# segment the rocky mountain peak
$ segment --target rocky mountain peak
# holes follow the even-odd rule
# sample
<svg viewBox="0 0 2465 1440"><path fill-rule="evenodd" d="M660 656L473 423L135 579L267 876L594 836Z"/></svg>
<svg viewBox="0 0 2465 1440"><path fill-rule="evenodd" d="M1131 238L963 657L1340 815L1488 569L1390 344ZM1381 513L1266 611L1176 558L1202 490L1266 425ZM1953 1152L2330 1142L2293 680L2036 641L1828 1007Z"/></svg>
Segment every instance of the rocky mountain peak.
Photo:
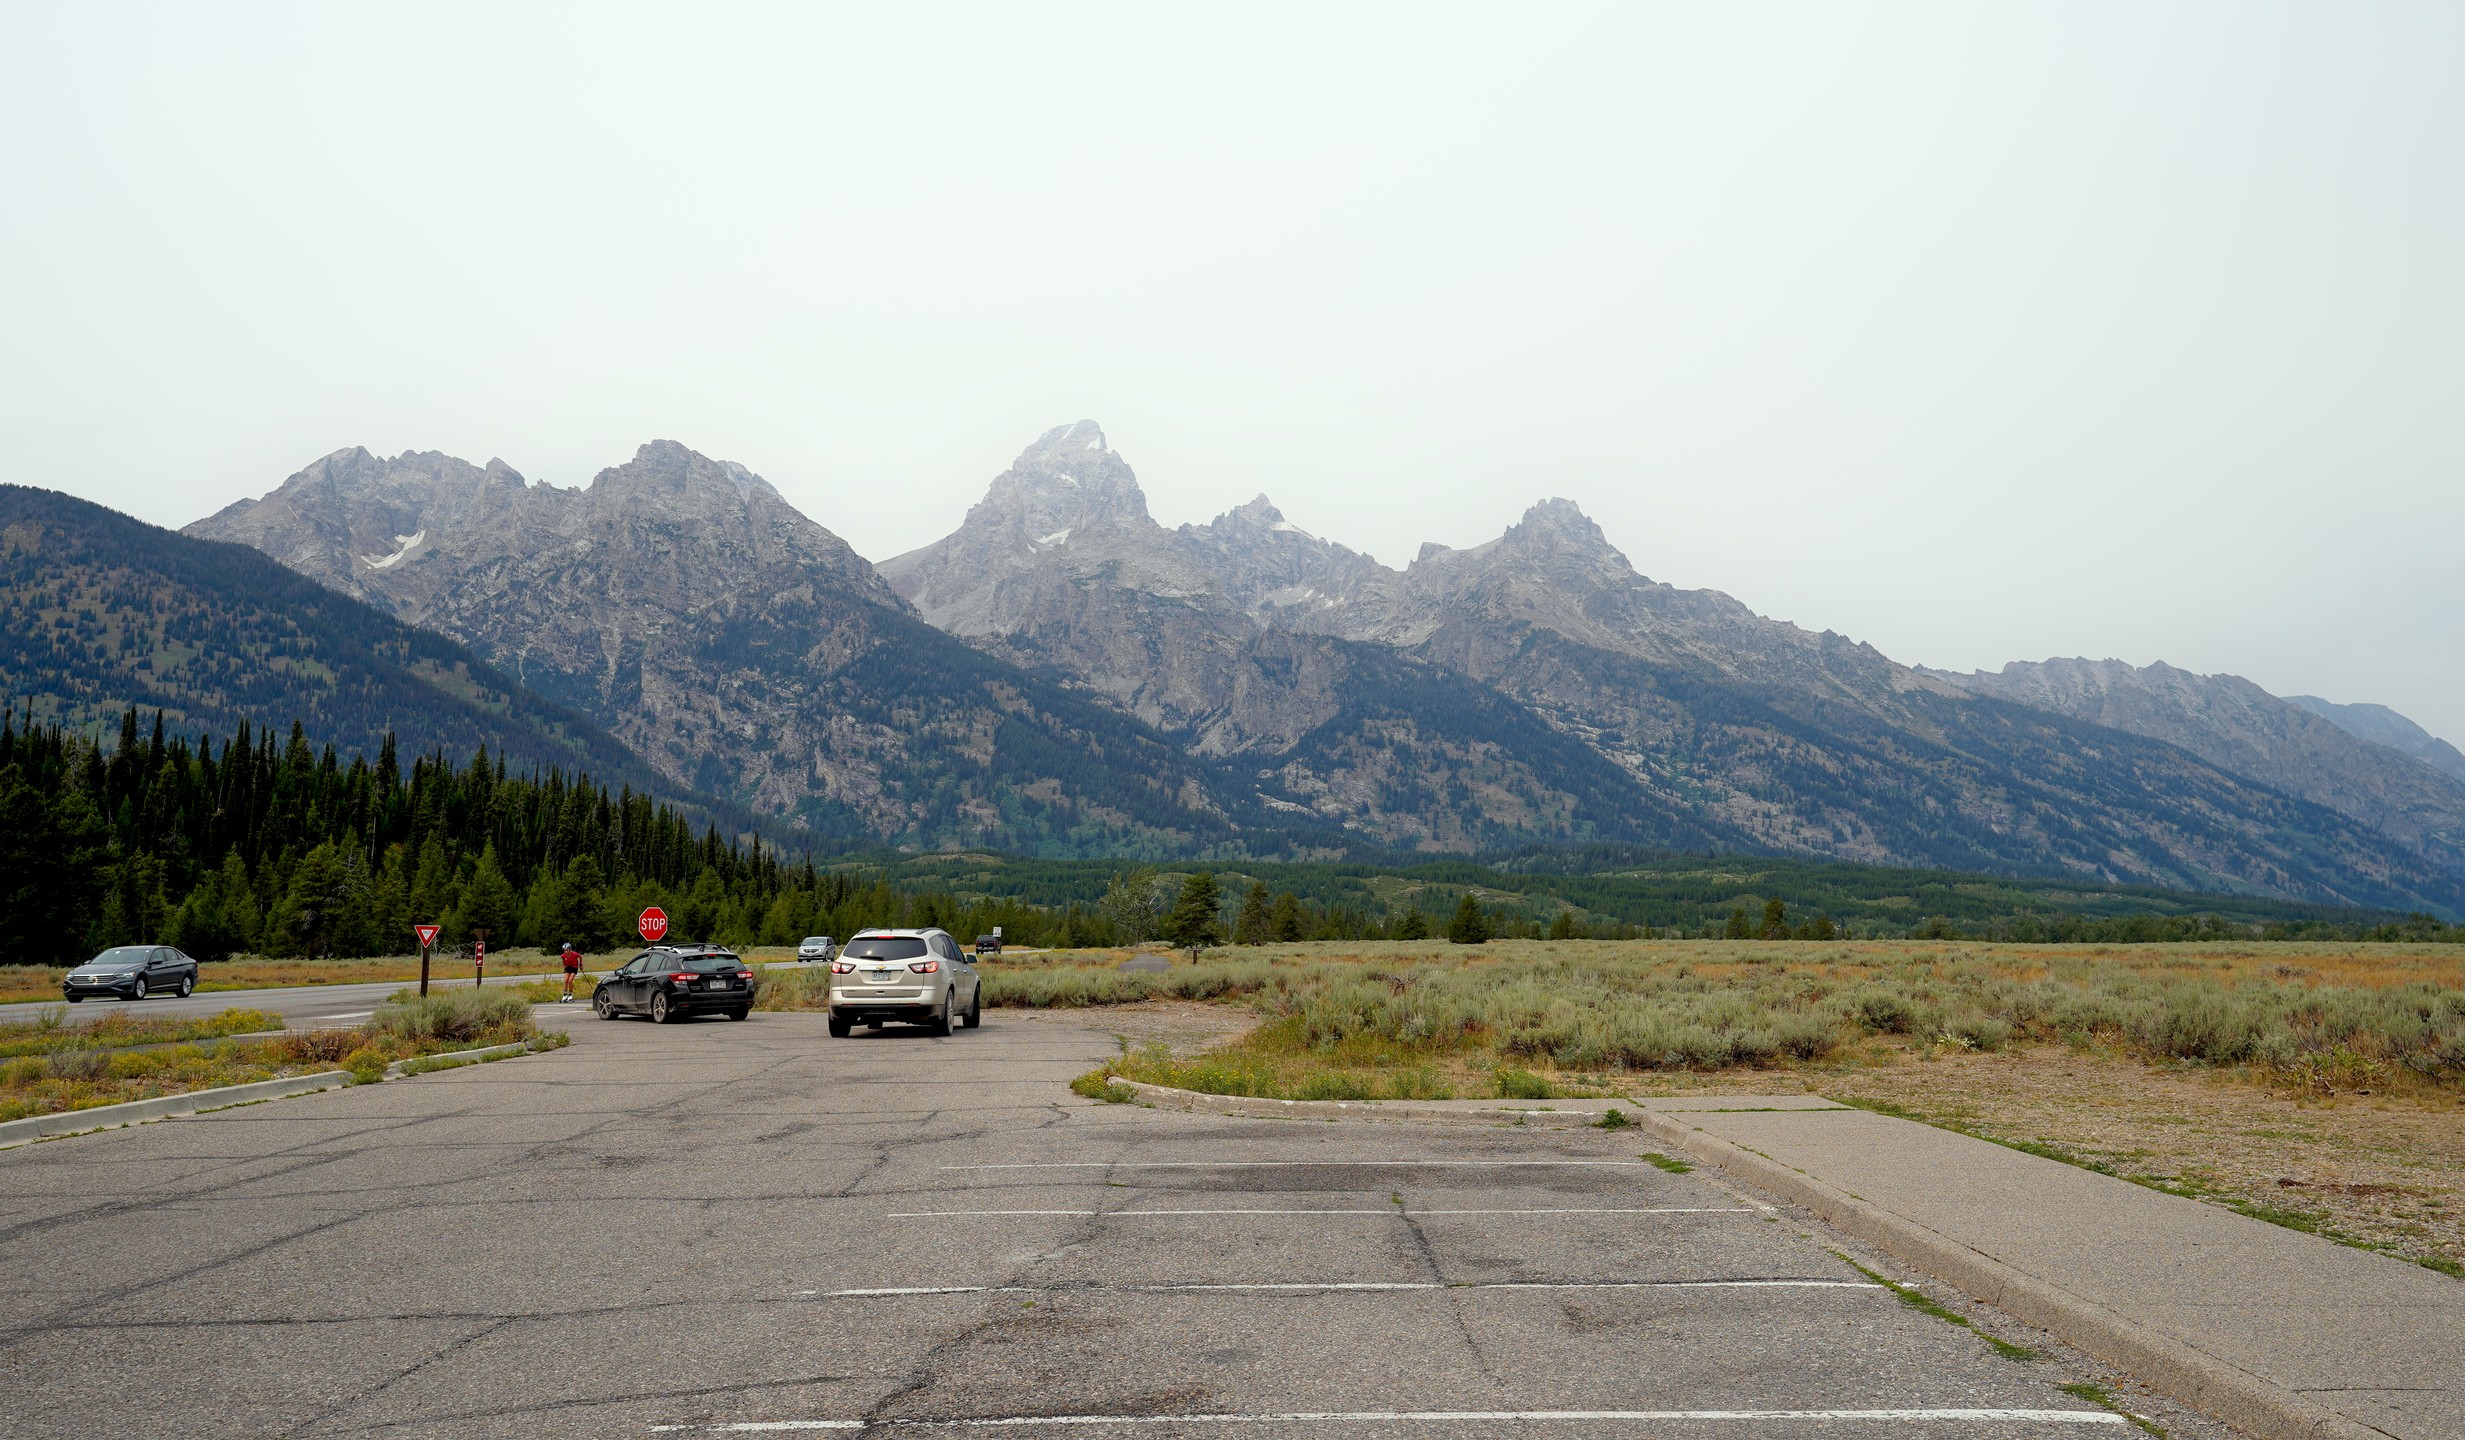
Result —
<svg viewBox="0 0 2465 1440"><path fill-rule="evenodd" d="M1031 542L1045 544L1044 536L1097 528L1153 526L1144 496L1130 467L1111 450L1099 426L1089 419L1050 430L1026 448L1006 471L994 479L983 502L972 510L965 525L1006 524L1022 526Z"/></svg>
<svg viewBox="0 0 2465 1440"><path fill-rule="evenodd" d="M678 442L661 439L642 444L631 462L600 471L589 490L597 501L640 499L662 503L666 506L711 512L739 511L756 496L777 500L777 493L766 480L739 463L712 459Z"/></svg>
<svg viewBox="0 0 2465 1440"><path fill-rule="evenodd" d="M1213 524L1218 527L1231 526L1272 529L1279 526L1289 526L1289 522L1265 493L1261 492L1245 503L1232 509L1217 517Z"/></svg>

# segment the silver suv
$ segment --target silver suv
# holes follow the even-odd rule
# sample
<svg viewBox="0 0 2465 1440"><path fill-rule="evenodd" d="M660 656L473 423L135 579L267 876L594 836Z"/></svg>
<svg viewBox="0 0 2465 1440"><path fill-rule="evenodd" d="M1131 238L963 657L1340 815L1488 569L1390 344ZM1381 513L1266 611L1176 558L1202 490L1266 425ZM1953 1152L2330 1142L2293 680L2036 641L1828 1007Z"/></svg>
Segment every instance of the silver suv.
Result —
<svg viewBox="0 0 2465 1440"><path fill-rule="evenodd" d="M803 939L798 948L798 962L829 961L835 956L837 947L834 939L829 936L808 936Z"/></svg>
<svg viewBox="0 0 2465 1440"><path fill-rule="evenodd" d="M947 1035L960 1026L976 1028L981 1020L980 978L954 938L940 928L864 930L851 937L831 964L829 1031L835 1037L846 1037L857 1023L876 1028L890 1020L927 1024L935 1035Z"/></svg>

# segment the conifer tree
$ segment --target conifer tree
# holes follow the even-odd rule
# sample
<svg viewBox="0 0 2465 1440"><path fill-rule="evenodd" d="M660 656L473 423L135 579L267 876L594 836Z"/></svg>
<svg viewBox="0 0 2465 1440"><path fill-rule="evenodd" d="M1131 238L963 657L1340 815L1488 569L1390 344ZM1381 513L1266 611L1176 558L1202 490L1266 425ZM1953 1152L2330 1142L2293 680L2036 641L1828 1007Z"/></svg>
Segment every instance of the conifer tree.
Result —
<svg viewBox="0 0 2465 1440"><path fill-rule="evenodd" d="M503 946L511 942L518 922L517 898L499 863L494 843L486 843L469 882L465 885L455 914L454 933L459 939L473 939L484 929L492 945Z"/></svg>
<svg viewBox="0 0 2465 1440"><path fill-rule="evenodd" d="M1393 938L1401 940L1418 940L1428 938L1431 932L1426 917L1416 904L1408 907L1393 926Z"/></svg>
<svg viewBox="0 0 2465 1440"><path fill-rule="evenodd" d="M1449 923L1447 937L1453 944L1480 944L1489 940L1493 932L1491 920L1471 892L1466 891Z"/></svg>
<svg viewBox="0 0 2465 1440"><path fill-rule="evenodd" d="M1766 901L1762 921L1757 933L1757 938L1769 940L1790 938L1785 903L1777 897Z"/></svg>
<svg viewBox="0 0 2465 1440"><path fill-rule="evenodd" d="M1275 899L1272 914L1272 933L1275 940L1282 943L1293 943L1306 939L1304 920L1299 902L1291 892L1280 892Z"/></svg>
<svg viewBox="0 0 2465 1440"><path fill-rule="evenodd" d="M1212 873L1201 870L1191 874L1184 882L1167 919L1163 937L1177 948L1190 951L1194 960L1199 951L1221 943L1218 925L1220 904L1220 890Z"/></svg>
<svg viewBox="0 0 2465 1440"><path fill-rule="evenodd" d="M1234 929L1234 943L1245 945L1261 945L1273 937L1272 897L1264 882L1254 880L1244 894Z"/></svg>
<svg viewBox="0 0 2465 1440"><path fill-rule="evenodd" d="M1746 909L1741 905L1731 912L1722 937L1731 940L1742 940L1752 938L1753 928Z"/></svg>

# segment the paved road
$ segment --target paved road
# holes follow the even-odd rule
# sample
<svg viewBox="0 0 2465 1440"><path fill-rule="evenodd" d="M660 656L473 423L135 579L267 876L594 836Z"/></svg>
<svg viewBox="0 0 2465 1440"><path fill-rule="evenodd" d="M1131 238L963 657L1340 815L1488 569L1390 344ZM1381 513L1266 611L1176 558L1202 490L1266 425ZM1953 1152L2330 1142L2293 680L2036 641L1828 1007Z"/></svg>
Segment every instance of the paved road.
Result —
<svg viewBox="0 0 2465 1440"><path fill-rule="evenodd" d="M139 1001L85 1000L71 1011L71 1020L82 1023L116 1011L142 1018L177 1016L203 1017L234 1008L249 1008L280 1014L292 1029L355 1023L368 1017L386 997L407 988L415 988L416 982L389 981L381 983L303 986L247 990L199 991L184 999L167 994ZM469 985L468 977L458 980L432 980L432 989ZM542 976L490 977L489 984L509 983ZM587 998L587 985L576 992ZM0 1008L0 1020L9 1012Z"/></svg>
<svg viewBox="0 0 2465 1440"><path fill-rule="evenodd" d="M544 1055L0 1153L0 1434L614 1436L865 1426L874 1435L1434 1437L2123 1436L2116 1419L2055 1389L2061 1370L1998 1358L1975 1336L1899 1304L1786 1219L1703 1177L1650 1168L1630 1134L1248 1120L1086 1104L1063 1085L1113 1045L1092 1028L995 1014L983 1029L938 1041L900 1029L833 1042L807 1014L666 1027L574 1017L574 1047Z"/></svg>

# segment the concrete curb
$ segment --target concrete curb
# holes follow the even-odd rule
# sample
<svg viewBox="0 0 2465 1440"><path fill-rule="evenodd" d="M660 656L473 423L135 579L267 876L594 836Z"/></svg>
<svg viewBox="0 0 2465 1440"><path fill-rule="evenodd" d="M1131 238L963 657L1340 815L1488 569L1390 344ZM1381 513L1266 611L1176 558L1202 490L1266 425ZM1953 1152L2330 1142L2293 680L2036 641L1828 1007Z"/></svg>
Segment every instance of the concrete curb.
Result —
<svg viewBox="0 0 2465 1440"><path fill-rule="evenodd" d="M2326 1411L2300 1396L2044 1280L2021 1272L1951 1238L1858 1199L1814 1177L1684 1124L1674 1116L1645 1110L1632 1117L1644 1132L1733 1177L1799 1205L1842 1231L2140 1378L2163 1392L2264 1440L2387 1440L2383 1433Z"/></svg>
<svg viewBox="0 0 2465 1440"><path fill-rule="evenodd" d="M352 1079L350 1071L340 1070L188 1092L123 1103L22 1118L0 1124L0 1149L40 1140L248 1103L312 1093L340 1086Z"/></svg>
<svg viewBox="0 0 2465 1440"><path fill-rule="evenodd" d="M354 1077L346 1069L203 1090L0 1122L0 1150L40 1140L87 1133L153 1120L189 1115L263 1101L319 1092L348 1084ZM395 1061L384 1073L392 1080L533 1052L525 1041L436 1057L454 1062L415 1072L403 1069L413 1061Z"/></svg>
<svg viewBox="0 0 2465 1440"><path fill-rule="evenodd" d="M1459 1124L1550 1129L1595 1128L1600 1112L1580 1110L1515 1109L1503 1104L1492 1110L1449 1109L1426 1101L1303 1101L1220 1095L1194 1092L1116 1077L1114 1083L1132 1088L1139 1103L1161 1109L1257 1118L1439 1121Z"/></svg>
<svg viewBox="0 0 2465 1440"><path fill-rule="evenodd" d="M524 1053L549 1053L545 1051L533 1052L528 1042L512 1042L507 1044L394 1062L386 1070L387 1079L412 1078L419 1074L433 1073ZM414 1065L422 1068L406 1069Z"/></svg>

